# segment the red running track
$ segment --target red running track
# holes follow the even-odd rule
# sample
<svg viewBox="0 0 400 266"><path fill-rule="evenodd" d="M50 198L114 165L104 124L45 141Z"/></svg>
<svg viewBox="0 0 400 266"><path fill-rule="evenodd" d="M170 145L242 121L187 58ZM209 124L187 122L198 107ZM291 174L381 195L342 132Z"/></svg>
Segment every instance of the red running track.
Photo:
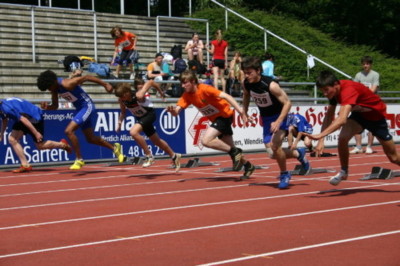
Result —
<svg viewBox="0 0 400 266"><path fill-rule="evenodd" d="M381 149L375 148L378 152L371 155L362 154L352 155L349 180L336 187L329 185L328 180L334 173L324 173L307 176L293 176L290 188L285 190L277 190L278 166L263 153L245 155L255 164L270 167L256 170L250 180L237 182L240 172L216 173L217 169L230 166L229 156L201 157L202 161L215 162L221 165L184 168L177 174L170 168L168 160L159 160L150 168L129 165L109 166L105 164L88 165L78 172L69 171L67 166L59 167L37 168L30 174L14 174L8 171L0 172L0 265L217 265L223 264L240 265L400 265L400 179L359 181L374 165L399 170L398 166L389 163ZM312 168L339 169L337 157L310 158ZM293 169L297 161L292 159L287 161L289 169Z"/></svg>

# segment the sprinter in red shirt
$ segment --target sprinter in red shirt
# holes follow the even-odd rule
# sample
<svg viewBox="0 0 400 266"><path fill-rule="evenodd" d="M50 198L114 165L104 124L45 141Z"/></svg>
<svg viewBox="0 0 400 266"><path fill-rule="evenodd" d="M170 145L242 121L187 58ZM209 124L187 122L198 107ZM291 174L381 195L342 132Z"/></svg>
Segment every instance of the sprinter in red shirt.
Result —
<svg viewBox="0 0 400 266"><path fill-rule="evenodd" d="M318 153L322 152L324 145L323 138L341 128L341 130L338 141L338 150L341 166L341 170L328 181L333 185L338 185L342 180L346 180L348 176L349 158L349 154L348 143L353 136L360 133L365 129L369 130L378 140L383 147L384 152L390 161L395 164L400 165L400 153L396 151L396 147L388 128L385 116L386 114L386 105L379 96L374 93L368 88L360 83L349 80L338 80L332 72L323 70L317 79L316 85L329 100L329 105L326 116L324 118L320 134L311 135L304 134L314 140L319 140L316 150ZM339 111L338 117L334 119L335 112L337 104L341 105Z"/></svg>

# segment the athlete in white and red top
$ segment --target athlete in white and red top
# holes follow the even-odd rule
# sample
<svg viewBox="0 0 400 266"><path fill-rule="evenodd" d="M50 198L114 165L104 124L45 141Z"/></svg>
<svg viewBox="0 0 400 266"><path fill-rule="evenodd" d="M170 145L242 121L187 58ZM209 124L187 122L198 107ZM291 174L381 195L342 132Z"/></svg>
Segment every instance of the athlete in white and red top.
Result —
<svg viewBox="0 0 400 266"><path fill-rule="evenodd" d="M338 80L332 72L323 70L317 79L316 85L329 100L329 106L321 128L321 133L313 135L304 134L315 140L319 140L316 149L318 153L322 152L324 145L323 138L328 135L341 128L341 131L338 140L338 151L340 159L341 169L339 173L329 180L332 185L338 185L342 180L346 180L348 176L349 156L348 144L351 138L356 134L362 132L362 130L367 129L375 136L383 147L384 152L390 161L395 164L400 165L400 153L396 151L396 147L389 131L385 116L386 114L386 105L379 96L374 93L363 84L348 80ZM337 103L341 105L338 117L334 118Z"/></svg>
<svg viewBox="0 0 400 266"><path fill-rule="evenodd" d="M150 167L155 161L154 157L141 133L144 132L147 137L157 146L168 154L171 158L176 172L178 172L180 168L180 162L181 154L174 152L167 142L160 138L153 125L156 120L156 114L150 99L149 88L155 88L163 98L164 94L159 85L151 79L146 82L142 79L135 78L134 85L135 90L131 90L131 85L128 83L119 83L116 87L114 93L119 99L121 111L118 122L117 132L120 131L122 123L126 116L126 110L128 109L136 119L136 122L130 130L130 134L132 137L143 150L146 157L142 167Z"/></svg>

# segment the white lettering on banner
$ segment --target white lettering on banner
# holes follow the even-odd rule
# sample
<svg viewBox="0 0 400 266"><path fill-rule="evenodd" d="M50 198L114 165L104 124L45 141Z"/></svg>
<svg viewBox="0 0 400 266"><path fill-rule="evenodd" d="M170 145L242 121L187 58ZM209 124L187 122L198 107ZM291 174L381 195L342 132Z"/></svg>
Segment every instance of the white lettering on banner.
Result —
<svg viewBox="0 0 400 266"><path fill-rule="evenodd" d="M66 119L66 118L65 114L54 114L44 113L43 117L45 121L46 120L51 120L62 121Z"/></svg>
<svg viewBox="0 0 400 266"><path fill-rule="evenodd" d="M219 110L215 107L214 106L209 104L210 105L204 106L206 107L199 108L199 111L205 116L211 116L219 113Z"/></svg>
<svg viewBox="0 0 400 266"><path fill-rule="evenodd" d="M96 124L94 130L95 132L102 131L107 132L114 131L117 129L117 125L119 117L119 112L100 112L100 111L96 113L98 114Z"/></svg>
<svg viewBox="0 0 400 266"><path fill-rule="evenodd" d="M24 153L29 163L50 162L56 162L65 160L69 160L68 155L66 151L61 149L41 150L34 149L33 150L31 146L25 146L24 149Z"/></svg>
<svg viewBox="0 0 400 266"><path fill-rule="evenodd" d="M109 142L118 142L120 139L118 135L111 135L107 136L101 135L101 138Z"/></svg>
<svg viewBox="0 0 400 266"><path fill-rule="evenodd" d="M136 122L136 121L135 117L131 116L127 116L121 126L121 131L126 131L124 130L128 131L133 127ZM117 119L116 121L118 121Z"/></svg>
<svg viewBox="0 0 400 266"><path fill-rule="evenodd" d="M99 112L98 114L98 118L94 129L95 132L111 132L116 131L117 127L118 129L119 113L117 112L108 112L107 115L103 112ZM121 126L121 131L128 131L135 125L136 121L135 117L130 115L124 119L124 120ZM108 114L108 118L106 118L107 116Z"/></svg>
<svg viewBox="0 0 400 266"><path fill-rule="evenodd" d="M268 92L260 93L256 93L252 91L250 91L251 96L254 100L255 104L260 107L267 107L272 105L272 101Z"/></svg>
<svg viewBox="0 0 400 266"><path fill-rule="evenodd" d="M163 132L168 135L172 135L175 134L178 130L180 126L180 117L178 116L174 116L170 113L168 112L164 109L161 113L159 119L159 124Z"/></svg>
<svg viewBox="0 0 400 266"><path fill-rule="evenodd" d="M133 141L133 138L129 135L124 134L120 136L119 141Z"/></svg>
<svg viewBox="0 0 400 266"><path fill-rule="evenodd" d="M19 163L15 160L13 152L11 147L7 147L5 156L4 161L3 165L4 164L12 164Z"/></svg>

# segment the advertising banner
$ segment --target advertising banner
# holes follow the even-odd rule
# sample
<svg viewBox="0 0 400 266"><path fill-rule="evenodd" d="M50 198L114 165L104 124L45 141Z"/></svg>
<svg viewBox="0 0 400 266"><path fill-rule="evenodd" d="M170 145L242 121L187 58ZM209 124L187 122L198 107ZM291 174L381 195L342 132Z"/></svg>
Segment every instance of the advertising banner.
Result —
<svg viewBox="0 0 400 266"><path fill-rule="evenodd" d="M186 154L202 154L218 152L202 146L201 139L211 123L194 107L189 107L176 118L162 108L156 108L157 120L154 124L161 139L165 140L175 152ZM129 114L122 125L121 133L116 131L119 114L119 109L99 109L97 113L94 130L95 134L100 136L112 143L118 142L122 145L124 154L129 157L144 157L143 151L131 137L128 130L135 124L135 118ZM234 133L233 137L235 145L246 151L263 150L264 146L262 138L262 124L257 107L249 107L249 115L253 116L253 121L244 125L242 120L235 111L232 127ZM67 153L62 149L48 150L37 150L30 136L25 136L20 140L29 163L38 163L70 161L75 159L75 155ZM45 139L57 141L66 137L64 131L74 114L74 110L60 110L56 111L45 111ZM327 106L312 106L294 105L290 112L302 114L313 127L314 133L319 133L326 111ZM80 128L76 133L79 139L84 160L103 159L110 159L115 158L111 150L88 143ZM393 137L395 142L400 142L400 105L388 105L387 118L390 133ZM6 131L0 146L0 165L18 164L19 162L7 139L11 131L10 124ZM325 146L336 146L339 134L339 130L326 137ZM155 156L163 156L167 154L145 137L150 149ZM363 135L363 144L367 143L366 131ZM350 142L350 146L355 144L354 137ZM287 147L286 139L282 146ZM375 138L374 143L379 143ZM299 146L304 145L300 141Z"/></svg>
<svg viewBox="0 0 400 266"><path fill-rule="evenodd" d="M247 151L264 149L264 145L262 139L262 122L259 117L259 112L257 107L249 107L249 115L253 116L255 122L243 126L243 121L235 111L234 120L232 126L234 134L233 137L235 145ZM215 152L217 151L204 147L201 143L201 138L210 124L208 120L195 108L187 108L185 118L186 126L185 130L186 134L186 147L187 153L197 154ZM291 113L299 114L305 117L309 123L313 126L313 134L320 133L323 120L328 106L324 105L303 106L305 105L294 105L291 109ZM390 133L393 137L395 142L400 142L400 109L398 105L388 105L387 118ZM328 135L325 139L325 147L336 146L340 130ZM363 144L367 144L367 134L365 130L362 135ZM348 145L355 145L354 137ZM285 140L282 147L287 147L287 141ZM303 142L299 142L299 147L304 147ZM375 138L374 143L379 143ZM339 111L340 106L335 110Z"/></svg>
<svg viewBox="0 0 400 266"><path fill-rule="evenodd" d="M144 156L143 151L131 137L128 130L135 124L135 119L128 111L120 132L116 132L117 124L120 111L117 109L102 109L97 111L97 117L95 123L94 134L100 136L111 143L119 142L123 149L124 154L129 157L140 157ZM159 136L164 140L172 147L174 151L181 153L186 153L185 144L184 119L184 111L179 116L174 117L163 109L156 109L157 119L154 125ZM21 141L26 156L30 163L36 163L57 162L75 160L75 155L71 155L61 149L47 150L37 150L30 136L24 136ZM45 111L44 117L45 121L45 130L44 139L58 141L63 138L66 138L64 131L74 114L74 110L59 110L55 111ZM114 158L112 151L106 148L91 144L87 142L84 135L80 129L75 132L79 140L82 155L85 160L94 159L109 159ZM11 132L11 120L2 141L0 148L0 165L19 164L18 158L13 151L8 141L8 136ZM145 137L148 145L154 156L159 156L166 155L165 152L155 145Z"/></svg>

